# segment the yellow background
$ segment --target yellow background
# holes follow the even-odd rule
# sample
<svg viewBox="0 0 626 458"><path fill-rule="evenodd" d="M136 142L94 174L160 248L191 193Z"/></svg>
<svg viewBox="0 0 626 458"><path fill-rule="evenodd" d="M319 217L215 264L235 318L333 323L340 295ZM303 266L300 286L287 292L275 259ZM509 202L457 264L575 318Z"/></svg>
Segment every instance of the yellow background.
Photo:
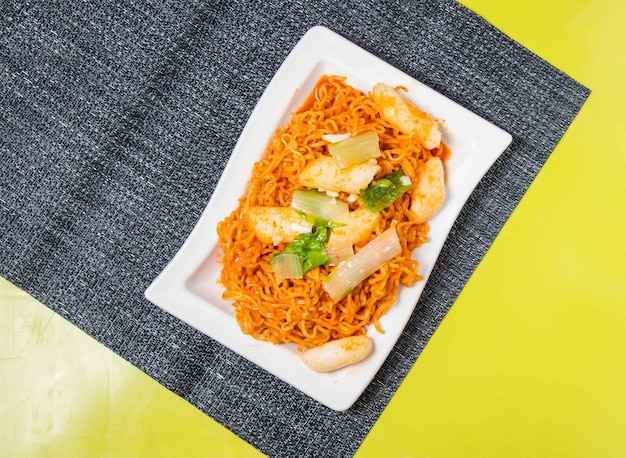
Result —
<svg viewBox="0 0 626 458"><path fill-rule="evenodd" d="M356 457L626 457L626 244L625 240L626 104L626 2L605 0L522 1L464 0L464 4L520 43L593 90L591 96L519 205L410 373L357 452ZM0 455L11 457L128 456L173 457L262 457L258 451L3 279L0 279Z"/></svg>

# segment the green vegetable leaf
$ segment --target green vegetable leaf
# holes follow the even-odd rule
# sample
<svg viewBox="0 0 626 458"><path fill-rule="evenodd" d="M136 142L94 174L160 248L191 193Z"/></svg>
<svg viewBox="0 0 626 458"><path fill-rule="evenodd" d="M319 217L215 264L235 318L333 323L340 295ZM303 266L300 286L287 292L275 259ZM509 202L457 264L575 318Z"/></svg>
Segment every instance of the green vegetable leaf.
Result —
<svg viewBox="0 0 626 458"><path fill-rule="evenodd" d="M361 199L366 208L373 212L378 212L389 206L405 193L411 186L411 181L400 169L378 180L373 181L367 188L360 191Z"/></svg>
<svg viewBox="0 0 626 458"><path fill-rule="evenodd" d="M302 278L303 274L302 269L302 264L299 256L295 254L283 253L275 253L270 259L270 264L275 275L277 283L280 283L283 279L298 278Z"/></svg>
<svg viewBox="0 0 626 458"><path fill-rule="evenodd" d="M345 223L341 223L333 221L320 217L300 211L296 210L297 213L309 224L314 227L320 227L331 228L345 226Z"/></svg>
<svg viewBox="0 0 626 458"><path fill-rule="evenodd" d="M379 145L379 138L377 133L373 131L368 131L356 136L352 136L346 139L333 143L329 144L329 152L335 159L340 168L344 169L354 165L360 164L369 160L377 158L381 156Z"/></svg>
<svg viewBox="0 0 626 458"><path fill-rule="evenodd" d="M327 227L314 227L314 232L299 234L286 248L282 253L298 255L302 264L302 273L304 274L316 267L322 265L327 265L329 260L325 250L325 246L328 233Z"/></svg>
<svg viewBox="0 0 626 458"><path fill-rule="evenodd" d="M347 203L316 190L310 189L298 190L293 192L291 207L295 209L307 222L313 226L324 226L329 228L345 225L339 221L344 221L348 218L349 212L349 208Z"/></svg>

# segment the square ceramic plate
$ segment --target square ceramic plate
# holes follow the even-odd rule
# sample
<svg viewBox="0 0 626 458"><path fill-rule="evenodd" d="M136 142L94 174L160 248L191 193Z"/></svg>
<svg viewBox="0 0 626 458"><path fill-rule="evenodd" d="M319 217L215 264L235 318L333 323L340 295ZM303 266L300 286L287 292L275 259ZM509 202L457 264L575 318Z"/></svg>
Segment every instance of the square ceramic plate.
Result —
<svg viewBox="0 0 626 458"><path fill-rule="evenodd" d="M288 56L269 84L252 113L209 203L191 234L171 262L146 290L147 299L328 407L340 411L349 408L367 387L393 348L417 302L455 219L477 183L512 140L509 134L441 95L326 28L314 27L307 32ZM288 344L279 345L258 341L241 332L236 322L232 305L221 298L223 290L216 282L219 272L216 224L236 208L240 196L245 192L253 164L263 156L266 146L277 128L288 122L290 115L304 100L320 77L326 74L346 75L347 83L367 93L377 82L408 88L407 97L445 124L444 139L454 152L446 165L447 181L446 200L440 211L431 221L430 240L415 252L424 280L409 288L402 288L397 302L380 322L386 333L381 334L372 328L367 332L374 340L375 350L369 358L358 364L327 374L315 373L304 365L294 345Z"/></svg>

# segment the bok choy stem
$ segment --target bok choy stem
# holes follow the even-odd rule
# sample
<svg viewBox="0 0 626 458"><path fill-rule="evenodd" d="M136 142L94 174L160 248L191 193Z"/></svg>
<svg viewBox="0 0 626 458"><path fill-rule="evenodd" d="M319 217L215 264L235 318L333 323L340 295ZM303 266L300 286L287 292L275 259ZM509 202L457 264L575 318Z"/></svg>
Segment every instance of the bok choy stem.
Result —
<svg viewBox="0 0 626 458"><path fill-rule="evenodd" d="M396 229L397 228L393 227L388 229L365 246L352 257L346 261L341 263L325 280L323 286L326 291L335 302L340 300L352 291L360 282L364 280L386 263L401 253L401 246Z"/></svg>

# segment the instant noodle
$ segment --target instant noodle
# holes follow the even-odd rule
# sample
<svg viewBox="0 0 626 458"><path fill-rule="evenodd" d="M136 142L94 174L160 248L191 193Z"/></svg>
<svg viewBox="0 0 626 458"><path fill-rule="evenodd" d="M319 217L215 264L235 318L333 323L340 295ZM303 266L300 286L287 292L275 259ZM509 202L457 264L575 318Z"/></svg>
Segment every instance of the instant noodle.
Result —
<svg viewBox="0 0 626 458"><path fill-rule="evenodd" d="M430 159L442 165L451 152L441 140L432 149L424 146L419 132L402 127L407 123L398 122L389 106L398 93L391 89L382 95L380 86L367 95L348 85L343 77L328 76L319 80L306 102L293 114L288 124L277 130L262 159L254 165L247 192L240 198L238 208L218 224L219 245L222 250L220 282L225 289L223 298L233 303L237 321L243 332L257 339L277 343L296 343L299 350L316 347L329 341L356 335L365 335L368 324L383 332L378 321L395 302L401 285L408 286L420 280L418 260L412 259L412 251L427 240L429 222L422 222L415 211L415 201L424 198L418 192L433 167L426 167ZM373 182L382 180L399 170L407 179L407 190L371 218L359 193L336 190L326 193L346 205L351 215L365 217L369 223L356 224L352 227L368 230L350 248L356 253L388 229L395 228L400 247L399 254L381 266L339 300L332 298L324 288L324 282L336 267L325 263L312 268L300 278L277 278L270 261L274 255L285 251L292 239L284 235L295 227L302 232L316 232L315 224L303 218L299 227L289 222L293 193L305 188L300 179L302 172L316 160L330 157L329 146L339 134L354 137L373 131L378 135L379 157L368 159ZM251 223L260 221L274 233L269 237L259 236L259 228ZM330 225L327 230L333 237L333 231L340 235L342 226ZM395 110L395 116L415 116L409 111ZM351 225L342 230L352 237ZM267 216L266 221L260 220L259 211ZM443 183L441 166L438 180Z"/></svg>

